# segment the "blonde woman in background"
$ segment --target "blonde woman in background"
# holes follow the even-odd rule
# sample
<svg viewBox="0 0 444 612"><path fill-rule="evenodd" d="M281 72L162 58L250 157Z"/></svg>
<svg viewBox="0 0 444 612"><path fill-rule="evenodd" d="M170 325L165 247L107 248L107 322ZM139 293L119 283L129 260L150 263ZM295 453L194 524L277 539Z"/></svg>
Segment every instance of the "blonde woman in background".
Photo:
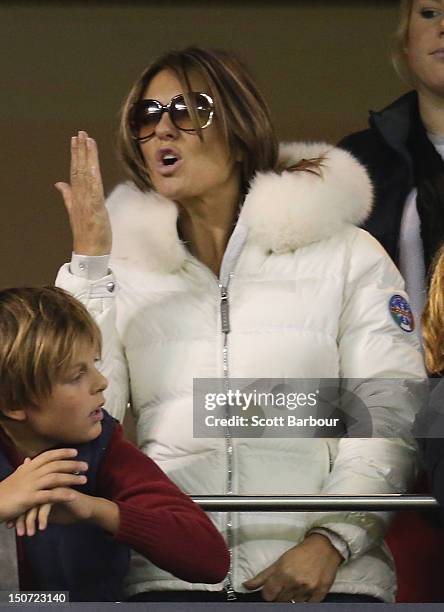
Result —
<svg viewBox="0 0 444 612"><path fill-rule="evenodd" d="M417 435L421 438L424 460L429 477L433 494L441 505L444 506L444 380L442 376L444 372L444 245L436 256L433 274L430 281L430 288L428 298L423 316L423 330L426 366L431 376L440 379L434 387L428 409L421 416L420 427Z"/></svg>
<svg viewBox="0 0 444 612"><path fill-rule="evenodd" d="M430 282L430 288L427 302L424 311L422 320L423 326L423 334L425 353L425 359L427 371L432 375L439 376L444 372L444 245L437 254Z"/></svg>
<svg viewBox="0 0 444 612"><path fill-rule="evenodd" d="M406 281L406 290L410 298L418 329L426 297L426 275L435 254L444 238L444 0L401 0L398 26L393 40L392 59L398 75L413 89L381 111L370 113L369 129L348 136L339 144L352 153L367 167L375 188L375 202L373 210L364 227L380 241L399 268Z"/></svg>
<svg viewBox="0 0 444 612"><path fill-rule="evenodd" d="M398 75L411 90L380 111L370 113L368 129L348 136L339 143L365 165L373 181L375 197L373 210L363 227L379 240L399 268L404 278L415 319L418 338L422 341L421 316L426 302L428 273L434 267L431 263L444 238L444 0L401 0L399 4L399 20L392 42L392 63ZM444 562L442 534L433 516L412 511L399 514L389 534L388 541L396 561L400 587L398 594L399 601L443 601L441 569ZM431 337L432 332L428 324L429 313L426 311L424 336L429 372L435 371L440 361L432 357L442 344ZM415 488L415 492L429 494L428 485L420 479ZM439 293L434 287L430 293L436 297Z"/></svg>

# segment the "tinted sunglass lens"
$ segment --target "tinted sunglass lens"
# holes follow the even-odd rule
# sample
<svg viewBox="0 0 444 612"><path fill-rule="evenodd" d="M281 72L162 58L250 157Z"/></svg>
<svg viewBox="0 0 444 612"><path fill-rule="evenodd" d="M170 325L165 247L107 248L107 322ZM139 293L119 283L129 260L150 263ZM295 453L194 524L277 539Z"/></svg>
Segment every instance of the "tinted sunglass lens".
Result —
<svg viewBox="0 0 444 612"><path fill-rule="evenodd" d="M176 127L183 130L190 130L194 129L192 118L189 112L187 104L183 96L178 96L174 101L171 108L171 117Z"/></svg>
<svg viewBox="0 0 444 612"><path fill-rule="evenodd" d="M131 124L133 135L137 138L142 139L147 138L153 134L156 126L160 120L162 113L162 107L154 100L144 100L134 106L133 114Z"/></svg>
<svg viewBox="0 0 444 612"><path fill-rule="evenodd" d="M192 116L189 110L186 102L183 96L178 96L174 101L171 112L173 123L180 129L187 131L191 131L195 129ZM211 105L203 95L196 93L190 93L189 95L190 101L196 111L197 121L200 128L204 127L207 123L209 119L211 111Z"/></svg>

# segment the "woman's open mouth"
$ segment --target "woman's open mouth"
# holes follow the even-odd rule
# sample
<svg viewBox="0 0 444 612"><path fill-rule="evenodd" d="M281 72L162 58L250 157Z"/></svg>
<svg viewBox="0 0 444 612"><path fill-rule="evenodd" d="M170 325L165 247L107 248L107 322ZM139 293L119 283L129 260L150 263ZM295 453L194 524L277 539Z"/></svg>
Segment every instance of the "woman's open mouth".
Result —
<svg viewBox="0 0 444 612"><path fill-rule="evenodd" d="M155 168L157 172L163 176L169 176L175 173L182 164L182 159L178 151L174 149L168 148L164 148L159 150L156 154L156 164Z"/></svg>

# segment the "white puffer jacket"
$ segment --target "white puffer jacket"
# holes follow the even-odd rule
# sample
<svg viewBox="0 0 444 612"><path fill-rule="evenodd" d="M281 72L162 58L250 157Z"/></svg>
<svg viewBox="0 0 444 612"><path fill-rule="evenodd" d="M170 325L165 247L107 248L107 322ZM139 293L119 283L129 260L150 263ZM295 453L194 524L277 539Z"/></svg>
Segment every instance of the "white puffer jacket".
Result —
<svg viewBox="0 0 444 612"><path fill-rule="evenodd" d="M347 153L324 144L284 145L281 155L290 161L326 155L321 178L308 172L256 175L224 257L220 279L189 254L176 232L177 210L175 204L155 194L143 194L130 184L120 185L108 200L113 228L112 274L94 282L72 275L67 264L61 269L56 283L80 298L100 323L104 336L104 370L110 381L106 409L122 420L129 396L137 423L138 444L188 494L363 494L403 492L415 466L415 447L397 439L242 439L193 438L192 390L194 377L223 377L225 367L233 378L411 378L425 375L416 335L402 330L389 313L389 299L395 294L405 295L400 275L380 245L364 231L355 227L369 214L372 189L364 169ZM244 591L242 584L302 540L309 529L318 525L340 535L349 547L350 559L340 566L332 591L348 593L365 593L391 602L394 597L394 574L390 555L382 542L389 514L380 512L308 513L233 513L229 527L226 513L214 513L214 519L232 546L232 582L235 590ZM188 585L135 556L128 582L128 594L157 589L220 589L222 585ZM377 390L359 389L363 396L372 394L372 406L386 413L386 421L412 422L414 415L400 393L394 398L381 384ZM228 287L230 333L222 333L219 283Z"/></svg>

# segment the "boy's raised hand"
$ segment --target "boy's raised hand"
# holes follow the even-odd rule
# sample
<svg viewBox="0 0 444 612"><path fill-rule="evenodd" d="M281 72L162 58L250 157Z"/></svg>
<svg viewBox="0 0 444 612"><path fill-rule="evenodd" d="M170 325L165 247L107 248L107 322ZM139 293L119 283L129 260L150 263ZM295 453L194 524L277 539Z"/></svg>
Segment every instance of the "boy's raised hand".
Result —
<svg viewBox="0 0 444 612"><path fill-rule="evenodd" d="M86 483L86 476L78 473L86 471L88 467L85 462L75 460L77 449L57 449L44 452L33 459L27 458L24 463L20 466L8 477L0 482L0 522L7 521L14 521L18 517L22 515L32 508L48 504L73 501L75 492L67 487Z"/></svg>
<svg viewBox="0 0 444 612"><path fill-rule="evenodd" d="M22 536L26 535L31 536L35 534L37 525L39 530L43 530L47 528L49 514L53 504L47 503L40 506L35 506L17 518L13 521L9 521L7 525L10 528L15 527L18 536Z"/></svg>
<svg viewBox="0 0 444 612"><path fill-rule="evenodd" d="M35 506L20 516L14 521L8 523L9 528L15 525L16 531L18 536L33 536L37 529L41 531L45 530L49 522L60 524L70 524L82 520L87 520L91 518L94 498L74 490L72 490L71 499L63 503L59 503L55 504L47 503L40 506Z"/></svg>
<svg viewBox="0 0 444 612"><path fill-rule="evenodd" d="M49 503L34 507L19 517L15 521L11 521L8 526L16 528L17 536L33 536L37 529L43 531L49 523L64 524L71 524L80 521L89 521L114 534L118 531L120 514L117 504L109 500L85 494L73 489L71 499L53 504Z"/></svg>

